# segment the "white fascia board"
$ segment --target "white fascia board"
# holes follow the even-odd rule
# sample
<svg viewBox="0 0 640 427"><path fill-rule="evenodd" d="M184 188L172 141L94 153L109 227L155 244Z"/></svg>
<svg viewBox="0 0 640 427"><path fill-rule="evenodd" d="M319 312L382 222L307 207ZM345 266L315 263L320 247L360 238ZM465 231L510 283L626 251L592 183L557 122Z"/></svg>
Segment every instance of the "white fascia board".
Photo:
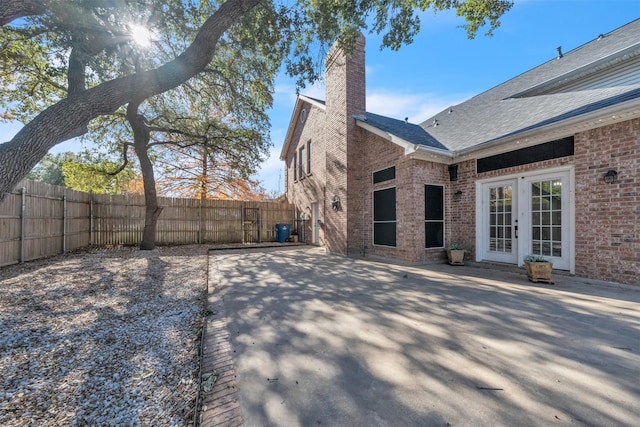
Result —
<svg viewBox="0 0 640 427"><path fill-rule="evenodd" d="M443 163L450 163L453 156L449 151L423 146L418 144L414 144L394 134L387 132L369 124L360 117L354 116L357 125L362 128L387 140L403 148L406 156L413 158L425 160L436 161Z"/></svg>
<svg viewBox="0 0 640 427"><path fill-rule="evenodd" d="M295 123L297 122L301 109L300 107L301 103L300 96L298 96L292 114L287 130L280 156L280 160L282 161L286 160L286 154L288 150L294 129L295 129Z"/></svg>
<svg viewBox="0 0 640 427"><path fill-rule="evenodd" d="M415 151L408 155L410 158L415 159L428 161L447 164L452 164L456 161L455 157L455 153L449 151L431 147L415 144Z"/></svg>
<svg viewBox="0 0 640 427"><path fill-rule="evenodd" d="M280 160L282 161L286 160L286 155L291 141L292 135L295 129L299 117L302 110L302 104L305 102L310 104L324 111L326 109L325 105L311 98L302 95L298 95L296 101L284 141L280 156Z"/></svg>
<svg viewBox="0 0 640 427"><path fill-rule="evenodd" d="M299 95L298 98L324 111L326 110L326 106L325 104L314 99L303 95Z"/></svg>
<svg viewBox="0 0 640 427"><path fill-rule="evenodd" d="M630 101L576 117L524 132L487 142L465 149L456 151L454 157L458 160L463 160L494 155L516 150L574 135L577 133L640 117L640 97Z"/></svg>

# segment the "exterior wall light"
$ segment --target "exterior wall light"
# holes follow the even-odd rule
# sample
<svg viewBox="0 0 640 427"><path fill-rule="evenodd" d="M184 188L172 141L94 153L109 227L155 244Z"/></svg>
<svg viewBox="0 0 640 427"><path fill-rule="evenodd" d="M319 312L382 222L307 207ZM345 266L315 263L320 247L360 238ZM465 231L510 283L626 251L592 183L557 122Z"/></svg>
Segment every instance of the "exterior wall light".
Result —
<svg viewBox="0 0 640 427"><path fill-rule="evenodd" d="M618 172L612 169L610 169L605 173L603 178L605 183L609 183L610 184L616 182L617 178Z"/></svg>
<svg viewBox="0 0 640 427"><path fill-rule="evenodd" d="M332 199L331 204L332 209L336 211L340 210L341 204L339 196L335 195L334 195Z"/></svg>

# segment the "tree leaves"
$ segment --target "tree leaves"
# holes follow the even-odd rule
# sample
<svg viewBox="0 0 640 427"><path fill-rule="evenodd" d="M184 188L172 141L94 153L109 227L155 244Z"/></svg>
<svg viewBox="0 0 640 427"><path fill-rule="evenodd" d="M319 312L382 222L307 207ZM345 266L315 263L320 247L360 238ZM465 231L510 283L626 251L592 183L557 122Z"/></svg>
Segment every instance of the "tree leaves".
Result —
<svg viewBox="0 0 640 427"><path fill-rule="evenodd" d="M110 194L114 195L123 194L129 190L130 186L137 178L137 174L131 169L126 169L115 175L111 175L110 172L118 168L119 164L107 161L102 161L97 164L90 164L75 162L66 162L62 164L62 173L64 177L64 182L66 186L74 190L98 194Z"/></svg>

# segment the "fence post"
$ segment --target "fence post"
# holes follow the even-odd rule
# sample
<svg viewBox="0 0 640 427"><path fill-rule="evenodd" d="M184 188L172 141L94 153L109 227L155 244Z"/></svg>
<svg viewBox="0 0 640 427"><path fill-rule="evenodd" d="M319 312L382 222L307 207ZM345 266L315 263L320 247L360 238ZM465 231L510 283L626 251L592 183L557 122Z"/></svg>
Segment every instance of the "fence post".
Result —
<svg viewBox="0 0 640 427"><path fill-rule="evenodd" d="M262 225L263 227L262 220L262 211L261 207L258 207L258 219L257 217L258 225L258 243L262 243Z"/></svg>
<svg viewBox="0 0 640 427"><path fill-rule="evenodd" d="M63 215L62 244L62 254L66 253L67 227L67 199L65 194L62 198L63 206Z"/></svg>
<svg viewBox="0 0 640 427"><path fill-rule="evenodd" d="M241 213L241 222L240 226L241 230L241 241L243 244L246 243L245 238L245 204L243 201L240 205Z"/></svg>
<svg viewBox="0 0 640 427"><path fill-rule="evenodd" d="M89 209L89 245L92 246L94 245L94 238L93 231L94 227L93 224L93 195L90 196Z"/></svg>
<svg viewBox="0 0 640 427"><path fill-rule="evenodd" d="M24 244L25 246L26 222L26 188L22 186L21 191L21 212L20 216L21 220L20 245L20 263L25 262L24 255L25 251Z"/></svg>
<svg viewBox="0 0 640 427"><path fill-rule="evenodd" d="M198 216L198 232L197 241L198 245L203 243L202 230L202 226L203 222L202 215L203 210L202 203L203 199L201 198L199 199Z"/></svg>

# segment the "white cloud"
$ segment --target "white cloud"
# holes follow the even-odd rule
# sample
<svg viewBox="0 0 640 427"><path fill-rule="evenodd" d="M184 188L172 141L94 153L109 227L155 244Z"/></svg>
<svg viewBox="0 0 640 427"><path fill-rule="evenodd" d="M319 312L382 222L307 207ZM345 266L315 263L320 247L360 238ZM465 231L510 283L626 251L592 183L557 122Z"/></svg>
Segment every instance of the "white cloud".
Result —
<svg viewBox="0 0 640 427"><path fill-rule="evenodd" d="M379 90L370 91L366 100L368 112L374 113L402 120L408 116L410 123L420 123L449 107L469 98L465 95L455 94L446 96L430 93L408 93L383 89Z"/></svg>
<svg viewBox="0 0 640 427"><path fill-rule="evenodd" d="M277 98L281 102L288 102L293 106L296 100L296 88L295 84L287 83L279 83L274 88L274 98ZM300 94L318 99L325 99L325 86L324 81L319 81L300 90Z"/></svg>
<svg viewBox="0 0 640 427"><path fill-rule="evenodd" d="M295 85L291 84L283 83L285 84L278 84L274 86L274 103L290 103L292 106L295 102L296 98Z"/></svg>
<svg viewBox="0 0 640 427"><path fill-rule="evenodd" d="M259 180L262 181L263 185L268 192L276 191L277 192L282 192L284 184L283 179L284 162L280 160L279 156L280 156L281 147L277 146L278 147L272 147L269 152L269 156L261 165L256 175Z"/></svg>
<svg viewBox="0 0 640 427"><path fill-rule="evenodd" d="M269 156L260 166L260 172L265 173L274 171L282 169L284 164L280 159L280 155L281 147L272 147L269 151Z"/></svg>
<svg viewBox="0 0 640 427"><path fill-rule="evenodd" d="M324 81L315 82L313 86L308 86L300 92L306 96L318 99L324 100L326 97L326 92L325 85Z"/></svg>

